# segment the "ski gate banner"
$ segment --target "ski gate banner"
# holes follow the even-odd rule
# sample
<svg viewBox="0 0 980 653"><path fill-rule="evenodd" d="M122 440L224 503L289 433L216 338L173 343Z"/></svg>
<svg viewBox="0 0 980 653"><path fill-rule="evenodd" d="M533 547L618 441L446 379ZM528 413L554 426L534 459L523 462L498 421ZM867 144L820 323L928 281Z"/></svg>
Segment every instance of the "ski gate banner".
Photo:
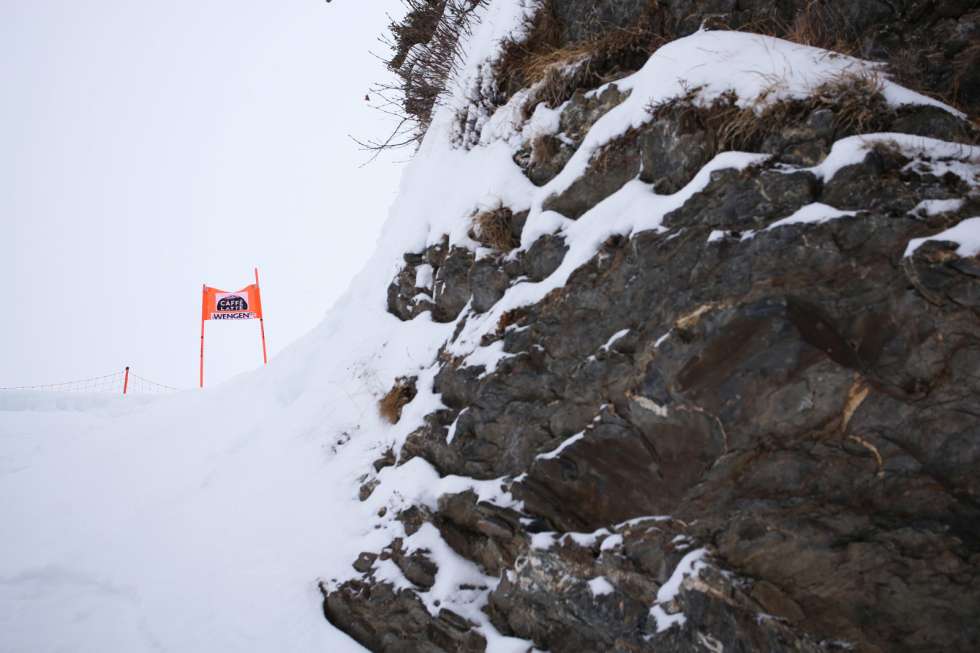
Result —
<svg viewBox="0 0 980 653"><path fill-rule="evenodd" d="M262 308L258 269L255 268L255 283L235 292L226 291L204 285L202 295L201 343L200 352L200 370L199 377L200 387L204 388L204 346L205 324L207 320L242 320L259 319L262 344L263 363L267 365L267 357L264 327L264 318Z"/></svg>
<svg viewBox="0 0 980 653"><path fill-rule="evenodd" d="M241 290L233 292L229 292L205 286L202 314L202 320L262 319L261 301L258 284L252 284Z"/></svg>

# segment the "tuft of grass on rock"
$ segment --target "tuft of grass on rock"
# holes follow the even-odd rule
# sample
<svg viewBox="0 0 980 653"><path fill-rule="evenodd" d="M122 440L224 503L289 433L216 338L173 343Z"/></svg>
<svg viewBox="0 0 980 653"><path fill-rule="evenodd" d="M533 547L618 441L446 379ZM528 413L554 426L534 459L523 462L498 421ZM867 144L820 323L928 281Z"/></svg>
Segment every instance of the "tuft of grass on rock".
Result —
<svg viewBox="0 0 980 653"><path fill-rule="evenodd" d="M401 417L402 411L405 406L414 399L417 393L416 383L417 377L399 377L393 386L383 398L379 402L379 413L385 420L392 424L397 424Z"/></svg>
<svg viewBox="0 0 980 653"><path fill-rule="evenodd" d="M508 252L518 247L520 243L514 232L513 223L515 217L512 210L502 205L493 209L479 212L472 218L472 227L470 234L473 239L485 246L503 253Z"/></svg>
<svg viewBox="0 0 980 653"><path fill-rule="evenodd" d="M704 131L710 135L716 153L731 150L760 151L765 140L789 127L802 125L815 110L827 109L832 112L836 137L881 130L889 123L893 114L884 97L881 77L873 71L861 70L841 74L815 87L808 98L768 101L765 93L748 105L740 105L736 91L727 91L708 105L697 103L701 88L692 88L685 95L652 105L648 108L655 119L670 118L676 120L684 131Z"/></svg>
<svg viewBox="0 0 980 653"><path fill-rule="evenodd" d="M522 89L536 86L535 92L525 107L526 113L530 114L536 104L543 102L553 109L567 100L578 90L592 89L636 71L646 62L652 52L665 42L665 14L656 2L650 2L641 19L629 27L598 28L590 31L590 37L574 42L565 42L554 7L555 0L543 0L538 10L529 19L520 39L504 41L494 74L503 102Z"/></svg>

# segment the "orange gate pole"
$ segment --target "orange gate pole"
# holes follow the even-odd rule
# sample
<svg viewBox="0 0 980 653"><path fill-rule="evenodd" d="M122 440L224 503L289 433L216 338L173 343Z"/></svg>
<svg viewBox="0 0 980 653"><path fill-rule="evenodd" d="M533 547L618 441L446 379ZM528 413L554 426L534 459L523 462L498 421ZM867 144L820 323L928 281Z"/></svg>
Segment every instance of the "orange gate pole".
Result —
<svg viewBox="0 0 980 653"><path fill-rule="evenodd" d="M267 365L267 358L266 341L264 327L264 319L263 314L260 314L259 321L260 319L260 326L262 345L263 359L264 365ZM261 293L259 283L258 267L254 268L257 294L260 296L260 305L261 303Z"/></svg>
<svg viewBox="0 0 980 653"><path fill-rule="evenodd" d="M125 369L124 382L123 393L124 397L127 393L129 376L130 369L127 365Z"/></svg>
<svg viewBox="0 0 980 653"><path fill-rule="evenodd" d="M200 388L204 388L204 342L205 328L204 311L206 300L206 285L202 285L202 313L201 326L200 349L200 357L199 380Z"/></svg>

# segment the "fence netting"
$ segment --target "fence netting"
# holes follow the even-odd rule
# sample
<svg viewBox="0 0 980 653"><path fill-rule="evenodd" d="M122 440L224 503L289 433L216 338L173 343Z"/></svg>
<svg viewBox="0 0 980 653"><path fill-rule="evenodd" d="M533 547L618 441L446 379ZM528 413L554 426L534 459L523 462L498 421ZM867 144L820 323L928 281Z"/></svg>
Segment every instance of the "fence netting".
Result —
<svg viewBox="0 0 980 653"><path fill-rule="evenodd" d="M125 388L126 394L162 394L176 392L181 389L150 380L135 373L130 369L127 384L126 377L126 369L111 374L83 379L50 384L9 387L0 387L0 391L36 391L123 394Z"/></svg>

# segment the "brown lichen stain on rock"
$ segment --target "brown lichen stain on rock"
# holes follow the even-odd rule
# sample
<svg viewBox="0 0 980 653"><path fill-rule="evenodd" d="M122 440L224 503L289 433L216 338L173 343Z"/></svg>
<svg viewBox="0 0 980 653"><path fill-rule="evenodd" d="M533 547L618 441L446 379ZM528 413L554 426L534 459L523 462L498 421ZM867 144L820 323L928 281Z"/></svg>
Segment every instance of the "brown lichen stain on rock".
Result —
<svg viewBox="0 0 980 653"><path fill-rule="evenodd" d="M700 306L678 318L674 324L675 328L682 331L688 331L694 327L700 321L703 316L712 311L722 308L727 308L730 304L723 302L710 302Z"/></svg>
<svg viewBox="0 0 980 653"><path fill-rule="evenodd" d="M848 440L855 442L869 451L874 456L876 463L876 476L880 478L884 477L884 473L883 468L884 464L883 459L877 447L858 435L849 435Z"/></svg>
<svg viewBox="0 0 980 653"><path fill-rule="evenodd" d="M850 422L854 414L858 409L870 393L870 388L861 376L857 375L853 384L848 391L842 415L841 426L841 432L845 433Z"/></svg>

